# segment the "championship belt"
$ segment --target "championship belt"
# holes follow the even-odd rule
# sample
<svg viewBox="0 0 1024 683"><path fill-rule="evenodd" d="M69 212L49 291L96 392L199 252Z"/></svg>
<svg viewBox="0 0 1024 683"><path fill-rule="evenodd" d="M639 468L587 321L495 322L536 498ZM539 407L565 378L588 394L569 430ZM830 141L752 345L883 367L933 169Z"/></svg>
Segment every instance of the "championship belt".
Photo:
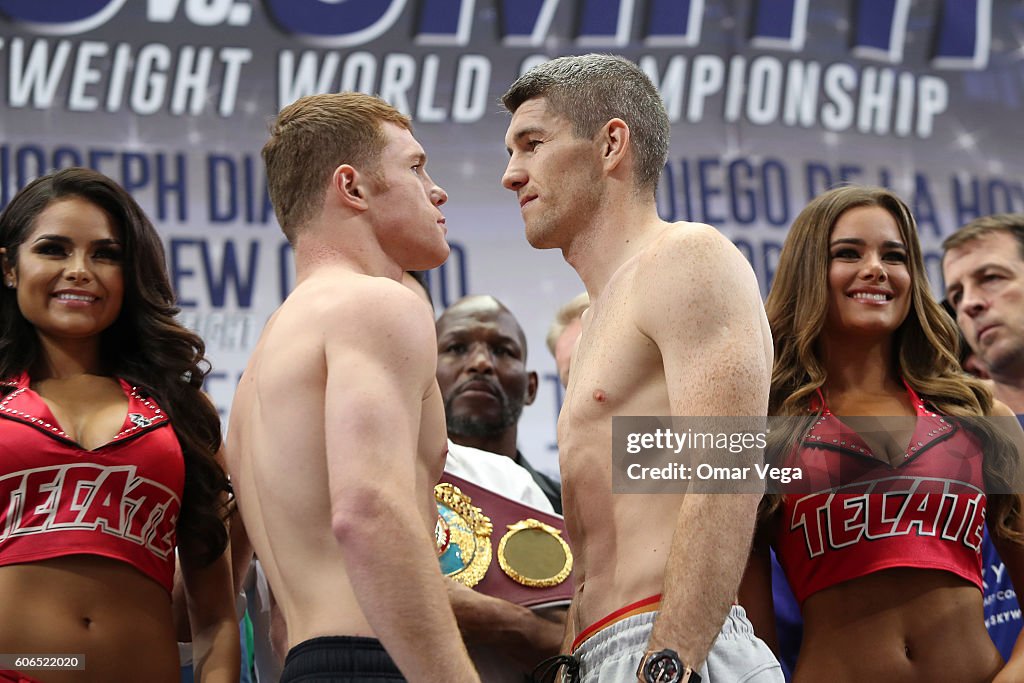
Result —
<svg viewBox="0 0 1024 683"><path fill-rule="evenodd" d="M483 593L529 607L566 604L572 599L573 587L571 579L573 556L565 537L564 522L561 517L543 512L485 489L468 481L445 472L435 490L439 515L447 523L450 534L449 546L439 559L444 574Z"/></svg>
<svg viewBox="0 0 1024 683"><path fill-rule="evenodd" d="M446 523L448 531L448 542L443 550L439 547L439 559L443 574L469 587L473 587L483 579L491 562L491 546L490 539L493 529L490 519L482 513L480 509L472 504L472 499L451 483L438 483L434 489L440 523Z"/></svg>

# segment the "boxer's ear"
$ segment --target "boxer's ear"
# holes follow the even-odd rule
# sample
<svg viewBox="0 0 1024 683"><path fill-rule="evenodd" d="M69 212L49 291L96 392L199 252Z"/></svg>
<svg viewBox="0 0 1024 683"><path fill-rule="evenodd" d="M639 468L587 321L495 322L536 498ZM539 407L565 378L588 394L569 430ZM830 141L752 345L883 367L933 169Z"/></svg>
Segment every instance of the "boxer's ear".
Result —
<svg viewBox="0 0 1024 683"><path fill-rule="evenodd" d="M613 118L604 125L598 135L602 160L607 171L612 171L620 165L629 153L631 133L627 124L621 118Z"/></svg>
<svg viewBox="0 0 1024 683"><path fill-rule="evenodd" d="M364 210L368 208L366 200L366 184L369 178L349 164L344 164L337 167L332 175L332 182L331 187L342 204L358 210Z"/></svg>

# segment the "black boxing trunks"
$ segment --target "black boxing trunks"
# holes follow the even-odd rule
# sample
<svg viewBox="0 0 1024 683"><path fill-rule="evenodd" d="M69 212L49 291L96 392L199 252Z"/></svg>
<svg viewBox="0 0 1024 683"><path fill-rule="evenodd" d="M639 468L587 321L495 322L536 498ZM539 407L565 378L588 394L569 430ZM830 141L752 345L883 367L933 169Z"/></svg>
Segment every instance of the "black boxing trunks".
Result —
<svg viewBox="0 0 1024 683"><path fill-rule="evenodd" d="M362 637L338 636L313 638L298 644L288 652L281 678L279 683L359 683L365 681L406 681L378 639Z"/></svg>

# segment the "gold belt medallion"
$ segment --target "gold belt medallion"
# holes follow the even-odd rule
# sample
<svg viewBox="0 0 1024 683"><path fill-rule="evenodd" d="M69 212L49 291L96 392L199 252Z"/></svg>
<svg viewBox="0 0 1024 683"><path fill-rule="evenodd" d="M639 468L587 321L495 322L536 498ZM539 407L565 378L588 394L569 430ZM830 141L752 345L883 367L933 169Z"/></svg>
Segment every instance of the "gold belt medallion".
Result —
<svg viewBox="0 0 1024 683"><path fill-rule="evenodd" d="M451 537L447 548L440 556L441 569L445 575L469 587L473 587L483 579L490 565L492 550L490 539L493 529L491 521L480 508L472 505L472 499L451 483L441 483L433 487L439 515L447 524Z"/></svg>
<svg viewBox="0 0 1024 683"><path fill-rule="evenodd" d="M562 538L559 530L540 521L530 518L508 526L509 531L500 540L498 548L498 557L499 565L506 575L518 583L532 588L544 588L559 585L570 575L573 564L573 557L569 546Z"/></svg>

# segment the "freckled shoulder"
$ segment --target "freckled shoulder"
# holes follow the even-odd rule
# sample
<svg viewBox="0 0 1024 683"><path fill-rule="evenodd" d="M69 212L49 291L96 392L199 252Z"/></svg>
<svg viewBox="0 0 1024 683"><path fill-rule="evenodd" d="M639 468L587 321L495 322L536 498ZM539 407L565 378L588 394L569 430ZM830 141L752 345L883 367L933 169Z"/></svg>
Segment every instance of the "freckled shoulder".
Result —
<svg viewBox="0 0 1024 683"><path fill-rule="evenodd" d="M676 263L680 261L697 266L704 264L711 265L732 265L732 261L737 257L746 265L746 261L732 242L715 228L707 224L684 222L678 222L669 225L647 251L645 255L653 259L670 259Z"/></svg>
<svg viewBox="0 0 1024 683"><path fill-rule="evenodd" d="M678 222L666 226L659 236L639 255L635 284L643 295L684 291L708 296L717 291L723 294L747 294L761 301L755 273L747 260L729 239L712 226L698 223Z"/></svg>
<svg viewBox="0 0 1024 683"><path fill-rule="evenodd" d="M709 225L683 223L668 226L643 253L633 285L633 318L638 331L657 345L663 363L672 415L760 415L766 410L771 362L771 343L756 276L744 257L726 237Z"/></svg>

